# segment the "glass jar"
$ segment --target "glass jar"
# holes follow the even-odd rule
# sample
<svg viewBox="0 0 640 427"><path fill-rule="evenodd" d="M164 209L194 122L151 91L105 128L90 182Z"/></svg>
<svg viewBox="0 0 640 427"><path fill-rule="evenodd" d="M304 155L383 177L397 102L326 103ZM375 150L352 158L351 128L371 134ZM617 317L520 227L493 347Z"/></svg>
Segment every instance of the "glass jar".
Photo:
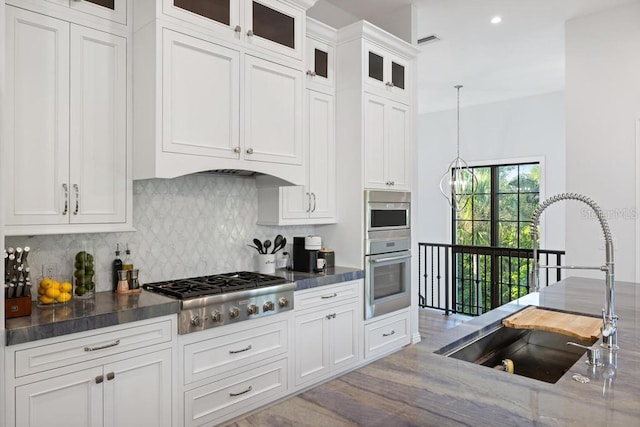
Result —
<svg viewBox="0 0 640 427"><path fill-rule="evenodd" d="M40 281L37 292L38 292L37 305L39 307L51 307L56 305L69 303L73 297L73 286L71 281L62 280L58 281L53 278L45 277Z"/></svg>
<svg viewBox="0 0 640 427"><path fill-rule="evenodd" d="M76 253L73 261L74 263L74 298L84 299L93 298L96 285L94 280L95 276L95 272L96 260L94 254L93 245L83 240L80 250Z"/></svg>

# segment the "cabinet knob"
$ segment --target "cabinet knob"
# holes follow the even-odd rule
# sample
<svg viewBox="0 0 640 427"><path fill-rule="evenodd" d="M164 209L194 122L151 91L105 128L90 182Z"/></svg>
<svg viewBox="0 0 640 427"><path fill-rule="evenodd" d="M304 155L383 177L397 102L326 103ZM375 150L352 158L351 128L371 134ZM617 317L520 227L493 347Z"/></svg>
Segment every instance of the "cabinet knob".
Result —
<svg viewBox="0 0 640 427"><path fill-rule="evenodd" d="M115 374L114 372L110 372L109 374L108 372L106 376L108 381L110 381L114 379L115 378Z"/></svg>
<svg viewBox="0 0 640 427"><path fill-rule="evenodd" d="M307 70L306 74L309 76L313 77L316 76L316 72L311 70Z"/></svg>
<svg viewBox="0 0 640 427"><path fill-rule="evenodd" d="M239 33L243 30L242 29L240 25L236 25L234 29L234 32Z"/></svg>
<svg viewBox="0 0 640 427"><path fill-rule="evenodd" d="M248 30L246 34L248 37L252 37L254 34L252 30Z"/></svg>
<svg viewBox="0 0 640 427"><path fill-rule="evenodd" d="M395 186L395 182L393 181L391 181L390 184L391 186Z"/></svg>
<svg viewBox="0 0 640 427"><path fill-rule="evenodd" d="M104 379L103 375L98 375L100 376L95 377L95 383L98 384L102 383L104 380Z"/></svg>
<svg viewBox="0 0 640 427"><path fill-rule="evenodd" d="M387 81L386 86L390 88L394 87L394 84L392 82L388 82Z"/></svg>
<svg viewBox="0 0 640 427"><path fill-rule="evenodd" d="M250 155L254 153L254 150L252 148L248 148L246 151L246 153Z"/></svg>
<svg viewBox="0 0 640 427"><path fill-rule="evenodd" d="M236 147L235 147L233 151L238 154L241 152L241 148L238 146Z"/></svg>

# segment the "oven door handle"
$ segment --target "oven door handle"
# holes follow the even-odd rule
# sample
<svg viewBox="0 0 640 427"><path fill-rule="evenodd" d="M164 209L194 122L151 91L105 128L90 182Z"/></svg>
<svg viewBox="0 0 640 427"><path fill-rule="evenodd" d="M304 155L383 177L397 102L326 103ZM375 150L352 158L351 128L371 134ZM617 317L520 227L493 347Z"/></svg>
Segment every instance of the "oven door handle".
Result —
<svg viewBox="0 0 640 427"><path fill-rule="evenodd" d="M395 257L391 257L376 259L371 259L370 262L373 263L377 263L393 261L409 258L411 258L411 256L410 254L408 255L399 256Z"/></svg>

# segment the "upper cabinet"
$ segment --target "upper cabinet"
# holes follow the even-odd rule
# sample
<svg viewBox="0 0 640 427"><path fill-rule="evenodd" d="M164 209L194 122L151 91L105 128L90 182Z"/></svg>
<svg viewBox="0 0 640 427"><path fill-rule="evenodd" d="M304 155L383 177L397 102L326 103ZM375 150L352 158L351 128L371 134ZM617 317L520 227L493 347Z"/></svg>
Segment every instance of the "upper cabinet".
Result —
<svg viewBox="0 0 640 427"><path fill-rule="evenodd" d="M312 19L307 19L306 56L306 65L307 87L313 89L332 93L335 87L335 32L336 30Z"/></svg>
<svg viewBox="0 0 640 427"><path fill-rule="evenodd" d="M46 1L64 6L89 14L123 24L127 24L127 0L46 0Z"/></svg>
<svg viewBox="0 0 640 427"><path fill-rule="evenodd" d="M304 10L278 0L205 2L201 1L158 0L154 2L135 3L134 64L134 140L134 179L174 177L195 172L218 169L244 169L275 176L295 184L303 184L305 180L303 122L304 100L304 68L301 60Z"/></svg>
<svg viewBox="0 0 640 427"><path fill-rule="evenodd" d="M7 70L6 122L3 144L4 151L3 164L4 181L7 185L4 213L6 235L45 233L59 233L121 230L130 229L130 178L127 168L127 42L125 38L10 6L7 10L7 62L13 64Z"/></svg>
<svg viewBox="0 0 640 427"><path fill-rule="evenodd" d="M237 42L259 51L274 53L299 60L302 60L305 10L316 0L295 0L287 2L276 0L219 0L215 1L195 0L155 0L156 5L142 4L133 6L142 12L136 14L142 17L140 23L136 22L136 30L146 23L146 20L154 18L174 18L184 24L197 26L199 30L232 42Z"/></svg>
<svg viewBox="0 0 640 427"><path fill-rule="evenodd" d="M403 101L408 103L409 95L409 73L408 61L395 55L389 50L370 42L365 42L363 48L364 51L363 58L365 62L364 70L365 74L365 89L389 97Z"/></svg>

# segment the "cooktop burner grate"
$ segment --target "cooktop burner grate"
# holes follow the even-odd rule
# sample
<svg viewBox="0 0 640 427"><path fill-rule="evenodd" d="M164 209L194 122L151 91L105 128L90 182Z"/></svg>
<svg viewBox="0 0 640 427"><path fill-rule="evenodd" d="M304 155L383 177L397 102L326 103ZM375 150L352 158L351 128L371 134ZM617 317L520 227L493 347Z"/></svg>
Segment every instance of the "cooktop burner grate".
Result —
<svg viewBox="0 0 640 427"><path fill-rule="evenodd" d="M216 275L206 276L152 283L149 283L143 286L145 289L150 290L180 299L189 299L199 297L265 287L286 283L284 278L252 272L235 272Z"/></svg>

